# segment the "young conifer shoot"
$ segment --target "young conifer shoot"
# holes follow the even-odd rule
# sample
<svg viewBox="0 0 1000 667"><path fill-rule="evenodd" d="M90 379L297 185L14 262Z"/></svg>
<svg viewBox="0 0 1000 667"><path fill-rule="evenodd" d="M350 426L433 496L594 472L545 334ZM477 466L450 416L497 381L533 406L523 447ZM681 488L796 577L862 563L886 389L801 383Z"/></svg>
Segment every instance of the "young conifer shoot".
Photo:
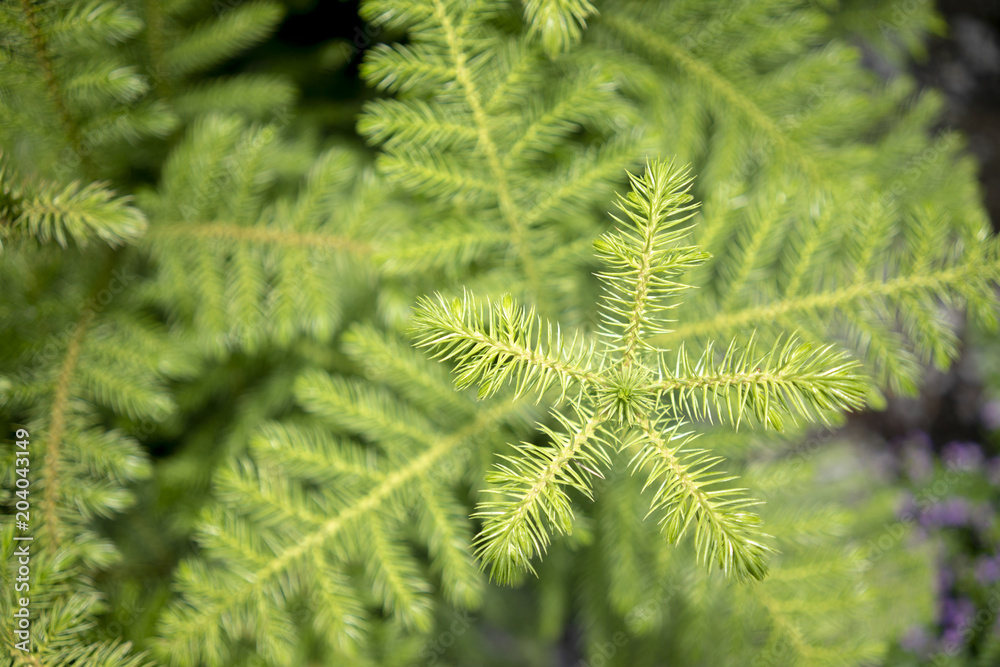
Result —
<svg viewBox="0 0 1000 667"><path fill-rule="evenodd" d="M455 362L459 390L478 383L480 398L492 396L510 380L516 395L536 392L539 401L557 386L560 393L551 410L560 428L540 427L552 442L544 447L522 441L487 477L493 499L481 502L475 515L485 523L477 541L478 553L496 581L510 584L526 571L535 572L531 560L546 553L552 529L568 535L573 527L572 491L592 498L591 480L610 464L609 447L629 455L632 473L645 477L644 491L653 491L649 514L658 515L662 530L672 544L692 529L699 561L719 568L739 580L762 579L766 574L767 536L753 507L760 503L729 484L736 478L722 470L722 457L691 445L698 435L685 427L689 419L727 422L737 429L745 421L781 430L784 419L828 422L833 415L863 406L870 389L858 363L832 345L818 347L788 335L763 354L757 351L752 333L745 344L734 338L720 356L711 344L695 359L682 346L675 350L658 349L649 342L652 337L669 332L668 314L688 285L679 281L685 272L709 258L695 246L685 245L696 205L688 191L692 180L689 169L656 160L640 176L629 174L632 191L617 200L619 226L593 243L605 270L598 275L604 286L599 335L593 338L580 334L569 336L508 296L483 304L468 293L451 301L440 295L420 299L414 320L419 346L429 349L436 359Z"/></svg>

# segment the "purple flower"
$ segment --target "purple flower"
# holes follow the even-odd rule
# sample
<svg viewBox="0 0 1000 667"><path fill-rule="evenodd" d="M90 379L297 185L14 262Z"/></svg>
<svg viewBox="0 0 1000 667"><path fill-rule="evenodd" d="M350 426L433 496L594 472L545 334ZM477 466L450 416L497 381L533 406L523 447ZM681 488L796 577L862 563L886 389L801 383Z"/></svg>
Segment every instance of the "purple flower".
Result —
<svg viewBox="0 0 1000 667"><path fill-rule="evenodd" d="M979 583L985 586L1000 580L1000 556L994 556L992 557L983 557L978 560L976 568L976 578Z"/></svg>
<svg viewBox="0 0 1000 667"><path fill-rule="evenodd" d="M970 510L968 502L962 498L953 498L946 501L943 505L945 509L944 517L945 525L958 526L968 523L970 515Z"/></svg>
<svg viewBox="0 0 1000 667"><path fill-rule="evenodd" d="M954 573L948 569L939 569L937 575L937 580L938 594L942 596L950 591L955 582Z"/></svg>
<svg viewBox="0 0 1000 667"><path fill-rule="evenodd" d="M946 631L943 637L946 639L950 635L956 635L960 638L962 632L968 625L975 613L975 607L969 599L965 598L946 598L942 601L941 610L941 622Z"/></svg>
<svg viewBox="0 0 1000 667"><path fill-rule="evenodd" d="M943 646L945 651L950 652L962 644L962 631L953 627L948 629L943 633L940 641Z"/></svg>
<svg viewBox="0 0 1000 667"><path fill-rule="evenodd" d="M984 458L982 450L978 444L969 442L964 442L954 441L947 444L942 451L942 457L945 463L950 467L954 467L965 470L972 470L982 465Z"/></svg>
<svg viewBox="0 0 1000 667"><path fill-rule="evenodd" d="M963 498L953 498L943 502L932 505L925 510L920 518L920 524L929 527L952 527L965 525L969 520L970 513L968 504Z"/></svg>

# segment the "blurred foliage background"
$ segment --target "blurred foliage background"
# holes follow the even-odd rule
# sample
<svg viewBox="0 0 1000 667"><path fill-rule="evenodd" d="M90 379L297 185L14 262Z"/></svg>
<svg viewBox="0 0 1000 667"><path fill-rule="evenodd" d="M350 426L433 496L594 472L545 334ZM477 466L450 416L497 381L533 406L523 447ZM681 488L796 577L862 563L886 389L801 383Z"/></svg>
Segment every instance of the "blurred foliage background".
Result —
<svg viewBox="0 0 1000 667"><path fill-rule="evenodd" d="M576 0L373 2L226 0L18 0L0 6L0 414L31 433L32 655L18 650L13 630L16 445L4 442L2 659L16 665L925 665L1000 665L1000 351L994 333L997 250L985 231L998 220L1000 42L994 3L820 1L595 3ZM680 336L694 353L712 339L790 332L838 344L861 360L872 379L871 409L824 431L799 424L779 433L698 424L705 444L738 464L742 485L764 501L765 527L780 552L765 583L745 587L696 566L690 543L667 545L640 504L624 458L599 486L596 503L581 502L573 535L555 543L533 577L512 588L491 585L472 556L473 509L496 455L522 439L544 444L533 424L552 420L528 401L485 403L453 390L447 370L412 349L407 320L418 295L472 285L480 295L510 291L584 333L595 328L593 239L609 228L612 196L651 154L692 163L700 211L695 239L716 258L691 276L698 294L677 311ZM859 298L837 291L860 284Z"/></svg>

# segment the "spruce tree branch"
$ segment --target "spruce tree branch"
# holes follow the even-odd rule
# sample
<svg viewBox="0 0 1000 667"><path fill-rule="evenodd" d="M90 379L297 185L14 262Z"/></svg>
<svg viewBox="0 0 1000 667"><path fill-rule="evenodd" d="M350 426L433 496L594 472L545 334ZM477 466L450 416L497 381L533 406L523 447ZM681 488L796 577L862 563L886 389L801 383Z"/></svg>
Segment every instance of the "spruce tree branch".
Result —
<svg viewBox="0 0 1000 667"><path fill-rule="evenodd" d="M472 112L478 134L479 144L486 155L490 170L494 179L501 214L511 230L513 245L523 265L530 291L529 297L534 301L538 298L540 285L538 268L526 237L526 229L521 221L521 214L511 194L506 172L490 130L488 118L472 78L462 40L442 0L433 0L435 17L443 29L455 71L455 77L462 90L464 99Z"/></svg>
<svg viewBox="0 0 1000 667"><path fill-rule="evenodd" d="M298 231L258 226L245 226L232 223L218 222L197 224L157 224L149 228L146 238L153 240L159 237L183 237L217 239L243 243L251 243L269 245L343 250L360 255L367 255L374 251L370 244L334 234Z"/></svg>
<svg viewBox="0 0 1000 667"><path fill-rule="evenodd" d="M819 292L805 296L785 298L769 303L745 308L727 313L718 313L713 316L679 325L675 330L658 335L653 341L657 346L667 347L672 343L710 334L732 334L750 328L761 322L773 323L781 318L799 313L834 309L854 301L877 297L894 297L929 290L937 291L960 285L966 280L983 272L985 267L972 263L920 274L911 274L884 281L869 281L838 289Z"/></svg>
<svg viewBox="0 0 1000 667"><path fill-rule="evenodd" d="M757 594L757 599L768 611L774 622L782 631L782 636L789 638L791 644L801 656L809 656L815 653L814 647L807 643L800 628L783 612L778 601L761 589Z"/></svg>
<svg viewBox="0 0 1000 667"><path fill-rule="evenodd" d="M88 155L81 153L81 142L80 129L67 108L60 84L55 72L51 54L49 50L46 35L39 23L36 13L36 8L32 0L21 0L22 9L35 53L46 85L51 102L57 113L70 146L89 172L93 172L93 166Z"/></svg>
<svg viewBox="0 0 1000 667"><path fill-rule="evenodd" d="M36 182L23 189L17 204L17 228L31 234L43 244L53 239L64 248L70 240L82 247L88 245L91 239L97 237L113 247L134 241L141 237L147 226L146 219L139 210L129 204L129 197L118 197L101 183L81 184L78 180L65 185L49 182Z"/></svg>
<svg viewBox="0 0 1000 667"><path fill-rule="evenodd" d="M273 513L275 522L287 523L306 526L311 529L322 523L327 516L312 509L306 509L299 503L290 498L285 489L274 487L260 483L260 479L253 479L246 475L226 474L221 480L216 489L220 498L242 499L244 507L259 505L267 508L268 513ZM213 535L213 540L226 539L227 531L219 531L218 535Z"/></svg>
<svg viewBox="0 0 1000 667"><path fill-rule="evenodd" d="M94 318L95 313L93 309L88 307L83 312L77 322L70 338L56 382L49 422L48 439L45 455L45 485L43 489L41 503L45 529L53 549L58 549L60 542L60 525L58 507L60 484L62 445L65 429L65 421L71 383L78 364L83 340Z"/></svg>
<svg viewBox="0 0 1000 667"><path fill-rule="evenodd" d="M421 297L413 321L413 329L419 337L417 345L434 349L434 358L442 360L456 359L459 365L456 385L461 389L479 382L481 398L492 395L510 378L514 378L516 395L536 390L540 396L558 380L564 396L568 387L574 382L584 386L602 383L600 375L588 369L595 350L575 337L566 343L559 328L543 323L532 310L526 312L508 295L496 303L487 302L485 309L489 316L484 317L481 307L468 292L462 300L456 299L450 304L439 294L435 300Z"/></svg>
<svg viewBox="0 0 1000 667"><path fill-rule="evenodd" d="M358 119L358 131L372 140L390 147L400 144L415 144L432 151L448 148L472 148L479 136L475 127L470 126L468 115L458 113L450 109L445 111L422 100L400 100L390 99L376 101L366 105L364 114Z"/></svg>
<svg viewBox="0 0 1000 667"><path fill-rule="evenodd" d="M768 137L772 143L798 165L813 183L821 183L822 179L816 167L814 159L788 138L776 121L760 108L758 104L744 94L730 81L710 66L683 49L676 42L665 38L648 27L633 20L611 12L605 12L596 19L607 25L614 31L644 45L651 51L673 62L692 77L704 83L707 87L737 110Z"/></svg>
<svg viewBox="0 0 1000 667"><path fill-rule="evenodd" d="M450 267L456 264L466 265L472 261L509 245L509 235L507 231L445 229L446 234L422 229L418 234L408 234L387 239L384 246L373 251L375 260L383 271L393 275L424 275L428 269Z"/></svg>
<svg viewBox="0 0 1000 667"><path fill-rule="evenodd" d="M651 385L654 392L667 394L675 413L687 413L696 419L726 416L737 429L746 415L751 414L762 424L779 429L783 427L783 414L794 419L798 416L827 422L830 414L863 407L867 393L867 381L857 371L860 364L830 346L814 349L812 345L790 338L784 343L779 339L767 354L755 360L753 339L740 353L734 339L721 362L715 363L711 344L697 362L692 363L682 345L677 354L676 370L666 378Z"/></svg>
<svg viewBox="0 0 1000 667"><path fill-rule="evenodd" d="M800 292L816 254L826 241L828 231L834 225L833 206L827 206L823 214L812 229L810 229L803 248L797 255L795 266L789 278L787 286L783 291L786 296L795 296Z"/></svg>
<svg viewBox="0 0 1000 667"><path fill-rule="evenodd" d="M685 491L704 512L710 512L712 508L704 494L688 473L672 449L668 445L667 441L654 426L650 418L646 417L638 420L638 425L647 441L666 465L669 473L676 478ZM633 464L637 461L633 459Z"/></svg>
<svg viewBox="0 0 1000 667"><path fill-rule="evenodd" d="M119 253L112 252L73 329L57 376L49 418L48 439L45 452L45 483L42 493L41 505L45 531L53 549L58 549L61 539L61 527L59 517L59 501L61 481L62 446L66 427L66 414L70 398L70 391L79 363L84 340L98 312L96 297L109 282Z"/></svg>
<svg viewBox="0 0 1000 667"><path fill-rule="evenodd" d="M409 151L385 154L379 157L380 173L399 179L409 187L426 190L442 197L456 196L458 201L481 203L499 195L496 183L469 171L468 167L451 158L449 154L441 151L433 151L421 145L412 147Z"/></svg>
<svg viewBox="0 0 1000 667"><path fill-rule="evenodd" d="M606 286L603 307L605 318L604 335L618 339L613 348L621 352L621 365L624 370L632 365L639 348L648 347L647 337L663 330L662 313L669 308L664 298L678 295L686 286L673 280L686 271L704 261L708 256L695 248L675 245L687 234L689 228L678 226L691 217L691 195L687 192L691 182L687 169L676 169L672 163L657 162L647 167L642 177L629 174L632 190L625 196L619 196L616 205L624 214L624 219L614 218L624 226L604 235L594 243L598 256L608 269L598 275Z"/></svg>
<svg viewBox="0 0 1000 667"><path fill-rule="evenodd" d="M622 165L633 163L635 153L643 148L640 137L637 133L629 133L608 142L598 149L591 152L596 159L579 160L573 168L567 170L565 177L558 179L538 195L524 214L523 226L529 229L551 217L559 219L564 215L563 210L568 203L580 198L582 188L590 190L618 178Z"/></svg>
<svg viewBox="0 0 1000 667"><path fill-rule="evenodd" d="M588 79L571 87L568 94L559 97L555 105L536 117L530 119L529 123L520 131L519 136L503 157L504 168L513 169L530 154L530 147L540 140L544 141L546 132L551 132L556 127L565 127L568 119L579 117L581 110L587 110L602 103L601 96L606 96L609 85L602 79L596 80ZM570 123L571 128L577 123Z"/></svg>
<svg viewBox="0 0 1000 667"><path fill-rule="evenodd" d="M491 90L485 95L484 108L491 111L495 111L504 108L508 105L512 95L516 95L519 90L529 81L537 75L538 60L519 50L516 56L508 63L503 76L495 82Z"/></svg>
<svg viewBox="0 0 1000 667"><path fill-rule="evenodd" d="M407 92L415 88L423 88L443 85L454 80L454 68L439 61L438 54L423 44L397 44L391 45L378 45L368 54L361 68L362 76L370 81L376 89L394 93Z"/></svg>
<svg viewBox="0 0 1000 667"><path fill-rule="evenodd" d="M382 481L384 474L375 466L374 450L356 450L353 445L327 442L329 435L325 427L316 430L288 425L278 422L264 425L256 437L252 438L250 446L255 460L260 468L266 467L282 471L286 476L326 481L344 478L356 478L370 483ZM364 457L353 455L355 451L363 451L368 454ZM276 446L279 441L285 446L280 448Z"/></svg>
<svg viewBox="0 0 1000 667"><path fill-rule="evenodd" d="M48 665L40 660L36 655L18 650L14 649L12 657L14 660L14 664L20 667L48 667Z"/></svg>
<svg viewBox="0 0 1000 667"><path fill-rule="evenodd" d="M518 413L524 406L523 401L514 401L480 413L470 424L451 435L438 441L426 443L428 448L399 467L385 474L382 480L357 499L350 507L330 518L295 544L275 556L238 586L228 591L226 599L197 607L196 612L171 627L170 636L174 641L177 637L198 636L207 623L214 623L232 607L243 604L262 592L265 586L292 568L299 559L307 557L336 537L349 526L378 511L385 502L393 498L408 485L430 472L441 460L483 429ZM166 650L170 650L169 640L164 640Z"/></svg>
<svg viewBox="0 0 1000 667"><path fill-rule="evenodd" d="M716 388L763 383L782 383L790 379L789 373L783 371L767 372L757 369L752 371L728 373L714 373L710 375L698 375L687 377L673 377L657 382L652 386L655 391L666 392L678 389Z"/></svg>
<svg viewBox="0 0 1000 667"><path fill-rule="evenodd" d="M382 523L376 522L367 528L367 539L370 543L370 549L365 558L365 567L374 584L374 590L377 599L381 599L385 608L391 609L394 616L406 627L423 631L430 630L433 603L429 595L430 587L426 581L416 577L416 565L399 543L388 535L385 527Z"/></svg>
<svg viewBox="0 0 1000 667"><path fill-rule="evenodd" d="M477 565L471 553L471 540L466 531L456 527L463 525L455 519L465 520L467 516L464 504L449 503L439 487L427 478L421 480L420 489L423 505L418 527L425 534L432 566L441 575L443 592L451 601L468 606L477 606L482 598L482 587Z"/></svg>
<svg viewBox="0 0 1000 667"><path fill-rule="evenodd" d="M634 285L631 286L632 292L629 299L632 305L628 315L628 320L624 330L624 338L621 363L625 368L633 363L635 354L642 343L642 330L649 298L649 285L652 273L653 237L655 233L655 223L652 219L648 219L642 252L639 257L639 265L636 273Z"/></svg>
<svg viewBox="0 0 1000 667"><path fill-rule="evenodd" d="M488 475L487 481L498 486L486 490L502 499L481 502L473 516L484 519L483 531L476 538L477 552L491 569L491 578L503 583L511 583L524 570L536 573L530 561L536 555L544 555L550 540L545 521L564 534L571 532L572 513L564 487L574 488L588 496L592 493L584 475L573 469L573 464L591 474L598 474L592 468L599 458L605 458L597 448L594 455L585 450L605 416L594 410L579 424L571 423L568 419L560 418L570 434L565 435L547 431L559 448L539 447L524 442L518 448L519 457L503 457L507 463L498 465L497 469Z"/></svg>
<svg viewBox="0 0 1000 667"><path fill-rule="evenodd" d="M379 387L357 380L331 376L325 372L314 369L301 374L295 383L294 392L302 408L323 418L329 423L379 444L387 451L401 451L406 443L419 443L438 438L440 434L425 415L397 402L392 394Z"/></svg>
<svg viewBox="0 0 1000 667"><path fill-rule="evenodd" d="M678 455L687 437L678 446L670 447L668 440L647 416L637 421L643 437L640 450L630 463L635 472L649 464L651 468L644 489L658 483L650 513L659 510L665 511L661 523L669 541L677 542L693 522L695 529L695 544L699 561L706 565L716 564L726 573L741 579L763 579L767 572L764 556L772 550L760 541L765 535L759 531L760 517L747 509L761 502L739 496L743 489L711 488L736 479L714 469L721 458L697 451L686 452L688 461ZM676 426L670 433L670 438L679 438Z"/></svg>
<svg viewBox="0 0 1000 667"><path fill-rule="evenodd" d="M737 265L737 270L724 287L719 309L724 311L732 309L747 289L761 256L765 253L765 247L770 240L781 237L780 230L775 229L778 224L778 217L777 213L766 214L763 220L760 215L753 215L752 231L741 244L741 255L738 262L732 262Z"/></svg>
<svg viewBox="0 0 1000 667"><path fill-rule="evenodd" d="M146 41L151 68L157 83L165 96L170 97L171 93L171 85L166 76L167 70L164 59L164 37L163 33L164 15L162 0L144 0L145 12Z"/></svg>

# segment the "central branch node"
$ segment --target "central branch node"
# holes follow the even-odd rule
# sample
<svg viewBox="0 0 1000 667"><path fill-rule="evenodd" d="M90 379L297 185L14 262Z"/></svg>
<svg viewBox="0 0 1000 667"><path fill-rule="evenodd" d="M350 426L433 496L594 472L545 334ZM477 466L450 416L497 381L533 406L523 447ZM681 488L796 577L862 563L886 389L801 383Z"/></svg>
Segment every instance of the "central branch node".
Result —
<svg viewBox="0 0 1000 667"><path fill-rule="evenodd" d="M634 424L636 420L649 413L654 404L650 373L643 367L638 365L618 366L610 371L607 378L607 384L598 389L597 396L600 414L607 419L616 421L620 424Z"/></svg>

